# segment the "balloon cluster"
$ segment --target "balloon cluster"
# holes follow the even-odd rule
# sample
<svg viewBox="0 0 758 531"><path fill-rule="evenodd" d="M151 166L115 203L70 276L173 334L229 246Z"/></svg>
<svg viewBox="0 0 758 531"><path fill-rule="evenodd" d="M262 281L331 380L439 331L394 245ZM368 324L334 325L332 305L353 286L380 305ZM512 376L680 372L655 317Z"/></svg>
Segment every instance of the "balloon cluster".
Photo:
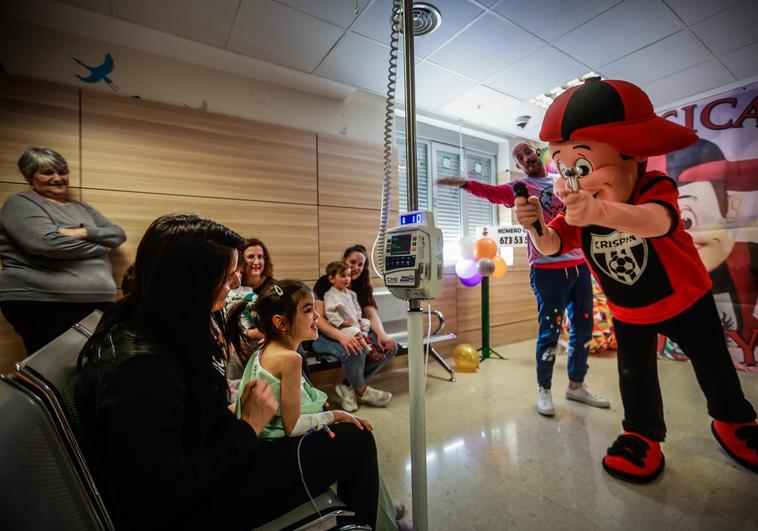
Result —
<svg viewBox="0 0 758 531"><path fill-rule="evenodd" d="M456 263L455 270L462 284L468 287L477 286L485 276L495 279L505 275L507 268L506 262L498 253L497 243L491 238L485 237L478 240L471 236L464 236L459 241L461 259Z"/></svg>
<svg viewBox="0 0 758 531"><path fill-rule="evenodd" d="M540 150L540 157L547 172L551 174L557 174L558 172L554 164L553 163L552 158L549 152L549 148L545 147Z"/></svg>

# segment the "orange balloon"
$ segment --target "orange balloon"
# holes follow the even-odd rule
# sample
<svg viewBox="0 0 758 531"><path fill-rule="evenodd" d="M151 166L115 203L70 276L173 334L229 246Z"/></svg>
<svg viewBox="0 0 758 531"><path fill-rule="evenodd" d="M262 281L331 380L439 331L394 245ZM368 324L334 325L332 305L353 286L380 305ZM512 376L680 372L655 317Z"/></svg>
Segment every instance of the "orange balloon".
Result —
<svg viewBox="0 0 758 531"><path fill-rule="evenodd" d="M504 259L500 255L496 255L493 259L495 265L495 269L491 276L492 279L496 279L501 277L505 275L507 271L507 265Z"/></svg>
<svg viewBox="0 0 758 531"><path fill-rule="evenodd" d="M475 260L486 258L493 259L497 254L497 243L491 238L486 237L481 239L476 242L474 252L474 256Z"/></svg>

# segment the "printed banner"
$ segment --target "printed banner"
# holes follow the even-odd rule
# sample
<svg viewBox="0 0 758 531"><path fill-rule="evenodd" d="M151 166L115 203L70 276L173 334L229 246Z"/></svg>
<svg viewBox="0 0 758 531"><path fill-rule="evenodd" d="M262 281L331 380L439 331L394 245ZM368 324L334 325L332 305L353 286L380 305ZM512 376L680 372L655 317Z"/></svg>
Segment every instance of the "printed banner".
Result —
<svg viewBox="0 0 758 531"><path fill-rule="evenodd" d="M664 171L678 182L682 222L692 237L713 282L713 290L733 361L739 369L757 373L756 351L758 332L757 286L758 282L758 133L758 82L741 88L699 100L666 112L662 116L694 130L701 137L697 143L683 150L650 159L648 169Z"/></svg>

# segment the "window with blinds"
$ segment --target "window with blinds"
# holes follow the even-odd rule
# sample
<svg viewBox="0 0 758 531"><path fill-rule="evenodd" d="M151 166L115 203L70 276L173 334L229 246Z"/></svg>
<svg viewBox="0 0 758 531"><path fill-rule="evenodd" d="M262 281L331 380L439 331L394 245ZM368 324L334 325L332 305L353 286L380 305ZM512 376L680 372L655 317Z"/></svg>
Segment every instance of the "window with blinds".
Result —
<svg viewBox="0 0 758 531"><path fill-rule="evenodd" d="M489 202L461 192L458 188L447 186L439 186L436 182L439 178L460 176L490 184L495 184L496 156L465 149L463 151L463 165L461 159L461 150L457 147L442 143L419 139L417 143L417 155L418 199L419 209L429 209L434 212L437 225L443 232L445 263L452 263L458 260L458 240L465 234L475 235L476 226L496 224L496 210ZM403 136L398 135L399 197L399 208L401 213L407 211L407 184L405 142Z"/></svg>

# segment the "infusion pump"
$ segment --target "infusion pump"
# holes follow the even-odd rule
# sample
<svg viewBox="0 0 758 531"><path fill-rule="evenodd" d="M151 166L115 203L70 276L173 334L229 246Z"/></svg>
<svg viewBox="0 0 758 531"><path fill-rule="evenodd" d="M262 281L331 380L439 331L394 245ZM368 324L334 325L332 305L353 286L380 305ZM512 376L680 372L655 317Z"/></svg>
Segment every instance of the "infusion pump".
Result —
<svg viewBox="0 0 758 531"><path fill-rule="evenodd" d="M428 300L436 297L442 292L443 238L442 231L435 226L433 213L429 211L414 211L400 215L400 225L387 230L384 257L384 275L385 285L395 297L405 300L417 299Z"/></svg>

